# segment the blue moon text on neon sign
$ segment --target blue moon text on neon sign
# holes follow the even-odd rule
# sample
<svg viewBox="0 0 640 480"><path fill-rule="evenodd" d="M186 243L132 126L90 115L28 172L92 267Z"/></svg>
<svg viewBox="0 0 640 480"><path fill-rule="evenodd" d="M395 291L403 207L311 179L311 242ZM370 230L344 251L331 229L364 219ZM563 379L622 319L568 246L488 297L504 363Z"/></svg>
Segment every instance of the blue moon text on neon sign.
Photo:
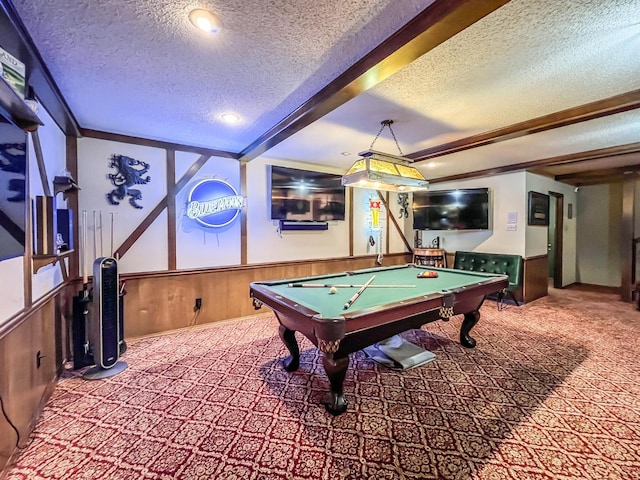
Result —
<svg viewBox="0 0 640 480"><path fill-rule="evenodd" d="M230 184L224 181L217 179L205 179L196 184L191 190L188 197L187 208L187 216L206 227L217 228L227 226L237 218L243 206L244 200Z"/></svg>

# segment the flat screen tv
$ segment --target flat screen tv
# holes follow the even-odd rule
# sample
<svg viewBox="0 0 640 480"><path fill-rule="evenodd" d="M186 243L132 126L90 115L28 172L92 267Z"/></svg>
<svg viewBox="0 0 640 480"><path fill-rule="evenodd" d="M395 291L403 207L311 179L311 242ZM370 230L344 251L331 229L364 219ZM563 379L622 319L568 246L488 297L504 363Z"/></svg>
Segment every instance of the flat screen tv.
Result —
<svg viewBox="0 0 640 480"><path fill-rule="evenodd" d="M25 249L25 229L27 208L26 197L26 133L21 129L10 122L0 113L0 260L24 255Z"/></svg>
<svg viewBox="0 0 640 480"><path fill-rule="evenodd" d="M421 191L413 193L413 229L418 230L489 230L490 203L489 188L479 188L477 189L467 189L436 191Z"/></svg>
<svg viewBox="0 0 640 480"><path fill-rule="evenodd" d="M272 165L270 169L271 205L271 220L280 220L321 221L340 220L345 220L345 188L341 183L341 176L332 174Z"/></svg>

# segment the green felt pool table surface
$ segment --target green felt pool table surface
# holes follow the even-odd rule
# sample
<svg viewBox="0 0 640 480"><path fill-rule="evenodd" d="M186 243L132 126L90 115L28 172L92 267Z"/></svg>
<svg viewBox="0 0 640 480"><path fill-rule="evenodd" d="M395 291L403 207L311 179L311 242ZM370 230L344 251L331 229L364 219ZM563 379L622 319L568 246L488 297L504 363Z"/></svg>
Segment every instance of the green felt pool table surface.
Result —
<svg viewBox="0 0 640 480"><path fill-rule="evenodd" d="M444 293L472 286L498 276L465 271L408 265L395 267L377 268L331 275L300 278L275 282L265 282L273 292L316 312L326 318L333 318L357 311L410 300L427 295ZM362 292L349 308L344 309L345 303L360 289L356 287L338 287L335 294L330 294L330 288L296 287L290 286L295 284L314 285L364 285L372 276L376 276L369 287ZM434 271L438 273L438 278L416 278L419 272ZM389 288L379 286L383 285L394 285Z"/></svg>
<svg viewBox="0 0 640 480"><path fill-rule="evenodd" d="M322 362L331 386L330 398L325 405L330 414L339 415L347 409L347 401L343 392L343 383L349 362L349 354L399 333L439 320L445 320L462 313L464 317L460 331L460 342L464 347L473 348L477 342L470 336L470 331L480 318L479 310L486 296L508 287L508 276L420 266L410 264L311 277L250 283L250 295L257 310L264 304L272 309L279 322L279 335L291 355L284 361L284 368L290 372L295 371L300 365L300 350L294 333L300 332L315 344L323 354ZM362 287L338 287L334 294L330 293L330 285L364 285L373 279L354 301L354 296ZM437 278L418 278L418 273L436 271Z"/></svg>

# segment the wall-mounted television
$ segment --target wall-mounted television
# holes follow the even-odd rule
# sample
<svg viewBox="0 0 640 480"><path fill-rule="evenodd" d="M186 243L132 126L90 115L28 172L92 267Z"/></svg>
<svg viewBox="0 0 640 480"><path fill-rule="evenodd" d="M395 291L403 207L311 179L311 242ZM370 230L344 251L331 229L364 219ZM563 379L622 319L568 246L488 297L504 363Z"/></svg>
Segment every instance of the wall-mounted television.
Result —
<svg viewBox="0 0 640 480"><path fill-rule="evenodd" d="M419 191L413 193L413 229L418 230L489 230L490 218L490 192L488 188L449 190L437 191Z"/></svg>
<svg viewBox="0 0 640 480"><path fill-rule="evenodd" d="M21 129L10 122L0 112L0 260L24 255L25 249L25 231L27 207L26 198L26 170L27 166L26 147L26 133Z"/></svg>
<svg viewBox="0 0 640 480"><path fill-rule="evenodd" d="M345 188L341 183L341 176L332 174L272 165L269 170L271 201L271 220L280 220L321 221L345 220Z"/></svg>

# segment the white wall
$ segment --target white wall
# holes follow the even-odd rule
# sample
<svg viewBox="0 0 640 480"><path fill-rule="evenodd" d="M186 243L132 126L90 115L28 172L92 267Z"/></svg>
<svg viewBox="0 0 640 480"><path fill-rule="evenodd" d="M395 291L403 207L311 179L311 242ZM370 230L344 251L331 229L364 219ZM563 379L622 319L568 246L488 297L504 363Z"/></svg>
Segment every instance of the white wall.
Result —
<svg viewBox="0 0 640 480"><path fill-rule="evenodd" d="M563 263L562 280L562 287L576 282L577 240L577 227L580 216L577 208L578 198L573 186L553 180L543 176L526 173L526 190L547 194L551 192L562 194L564 198L563 211L563 246L562 259ZM526 231L525 250L525 257L531 257L548 254L548 226L528 226ZM569 203L573 205L573 214L571 219L568 218Z"/></svg>
<svg viewBox="0 0 640 480"><path fill-rule="evenodd" d="M95 257L93 241L94 230L93 211L97 212L97 225L102 211L102 231L103 251L96 256L111 255L111 217L113 213L113 250L117 249L149 214L166 196L166 154L164 149L148 147L88 138L78 140L78 182L82 188L79 197L79 209L88 211L88 243L89 275L91 275L91 265ZM206 178L215 178L225 180L238 191L240 190L240 163L232 159L211 157L182 191L176 193L176 260L178 269L203 268L239 264L241 252L241 227L239 219L227 227L216 229L195 228L185 218L185 208L189 191L193 185ZM167 212L165 209L128 251L119 260L119 273L159 271L168 269ZM128 196L118 205L111 205L105 195L114 188L107 174L115 174L117 169L109 168L109 160L112 154L125 155L148 163L151 180L148 184L134 186L142 192L142 199L136 202L144 207L139 210L130 205ZM179 180L198 159L200 155L186 152L176 152L175 181ZM99 244L100 227L96 231Z"/></svg>
<svg viewBox="0 0 640 480"><path fill-rule="evenodd" d="M451 253L458 250L497 253L519 254L526 258L547 254L548 230L547 226L529 226L527 221L528 205L528 191L532 190L546 194L550 191L564 194L563 269L563 286L576 282L576 216L572 219L567 218L568 204L572 203L576 212L577 199L574 187L545 177L524 172L517 172L489 177L435 184L430 190L445 190L459 188L489 188L491 192L492 214L489 231L421 231L422 244L427 247L436 236L440 236L440 246ZM517 223L508 223L508 217L517 217Z"/></svg>
<svg viewBox="0 0 640 480"><path fill-rule="evenodd" d="M166 154L164 149L122 143L89 138L79 138L78 143L78 176L76 180L81 189L78 193L79 217L81 222L83 211L87 211L87 224L86 263L88 275L92 275L93 263L95 258L112 255L112 251L118 248L166 195ZM119 273L160 270L167 270L167 220L166 212L156 219L150 228L130 251L123 256L118 263ZM110 168L110 159L113 154L125 155L148 163L150 168L147 174L152 178L149 183L133 187L142 191L142 199L136 202L144 208L135 208L129 203L130 197L121 200L119 205L111 205L107 199L107 194L115 188L107 176L118 172L115 168ZM113 235L113 248L111 240Z"/></svg>
<svg viewBox="0 0 640 480"><path fill-rule="evenodd" d="M219 228L206 228L198 225L186 216L186 207L189 193L193 185L204 179L214 178L228 182L238 193L240 189L240 164L237 160L225 158L211 158L182 191L176 193L176 257L178 269L204 268L217 266L234 265L240 264L241 258L241 223L239 217L228 226ZM198 159L199 155L185 152L176 152L176 181L178 181L190 166Z"/></svg>
<svg viewBox="0 0 640 480"><path fill-rule="evenodd" d="M264 263L282 261L328 258L345 256L349 254L348 238L349 234L349 216L348 207L345 213L346 221L329 221L329 228L325 231L278 231L278 221L270 221L270 196L269 185L267 173L269 165L277 165L333 173L337 172L301 164L296 164L266 157L261 157L251 161L247 165L247 259L248 263Z"/></svg>
<svg viewBox="0 0 640 480"><path fill-rule="evenodd" d="M374 255L382 251L383 256L387 249L385 230L371 228L371 217L368 199L378 197L374 191L356 188L347 188L347 203L344 221L329 221L329 228L325 231L278 231L278 221L270 220L270 193L267 179L268 165L277 165L343 175L343 171L322 168L317 165L307 165L266 157L260 157L247 163L247 235L248 263L266 263L270 262L345 257L349 255L349 197L354 203L354 255ZM389 228L389 253L401 253L407 251L404 244L402 234L391 224ZM399 208L397 195L390 192L389 199L390 213L395 216L402 231L405 220L399 218ZM388 213L382 203L379 224L385 226ZM371 246L369 242L370 235L374 237L375 245Z"/></svg>
<svg viewBox="0 0 640 480"><path fill-rule="evenodd" d="M24 257L20 256L0 261L0 287L2 291L2 295L0 295L0 326L7 320L22 309L24 306L24 282L23 265Z"/></svg>
<svg viewBox="0 0 640 480"><path fill-rule="evenodd" d="M353 251L355 256L368 255L378 255L382 253L382 264L384 264L384 255L387 250L387 232L389 237L388 246L389 253L397 253L408 252L403 240L405 230L405 219L400 217L400 206L398 202L398 194L394 192L389 192L388 211L385 205L381 200L378 223L378 227L374 227L370 205L370 201L379 201L379 196L375 190L356 188L346 188L351 191L354 207L354 246ZM400 228L400 232L395 226L390 217L394 217ZM412 238L408 236L408 242L411 247L413 243ZM371 246L370 237L376 242ZM381 192L386 198L386 192Z"/></svg>
<svg viewBox="0 0 640 480"><path fill-rule="evenodd" d="M0 325L24 308L25 303L24 292L24 256L0 261ZM59 175L66 165L66 143L64 135L43 107L39 106L37 114L44 124L38 130L49 187L53 195L52 181L54 176ZM43 266L37 273L32 275L32 300L35 301L60 284L63 280L59 264ZM37 195L43 195L44 190L38 168L33 143L33 139L30 134L27 141L28 147L29 188L30 202ZM55 197L57 208L65 208L66 204L61 193Z"/></svg>
<svg viewBox="0 0 640 480"><path fill-rule="evenodd" d="M436 236L440 237L440 247L450 252L460 251L474 251L492 253L503 253L525 255L526 215L526 195L525 191L526 179L525 173L521 172L453 182L439 183L431 186L430 191L469 188L489 188L492 208L490 219L490 229L473 231L421 231L422 245L427 247ZM509 213L515 213L517 220L514 230L507 230L507 221Z"/></svg>
<svg viewBox="0 0 640 480"><path fill-rule="evenodd" d="M47 179L52 196L55 190L52 183L54 177L64 173L66 162L66 138L64 134L57 126L46 110L40 106L38 116L44 124L38 130ZM62 272L59 264L49 264L39 269L37 273L32 276L32 297L33 301L43 296L56 286L63 282ZM29 167L30 177L29 181L30 195L33 200L38 195L44 195L44 189L40 176L33 144L33 141L29 141ZM60 193L54 197L54 208L67 208L63 194ZM68 259L64 259L65 264L68 269Z"/></svg>
<svg viewBox="0 0 640 480"><path fill-rule="evenodd" d="M601 185L581 187L578 193L578 200L577 265L577 281L581 283L596 285L620 287L621 283L620 245L622 206L622 184L607 184Z"/></svg>

